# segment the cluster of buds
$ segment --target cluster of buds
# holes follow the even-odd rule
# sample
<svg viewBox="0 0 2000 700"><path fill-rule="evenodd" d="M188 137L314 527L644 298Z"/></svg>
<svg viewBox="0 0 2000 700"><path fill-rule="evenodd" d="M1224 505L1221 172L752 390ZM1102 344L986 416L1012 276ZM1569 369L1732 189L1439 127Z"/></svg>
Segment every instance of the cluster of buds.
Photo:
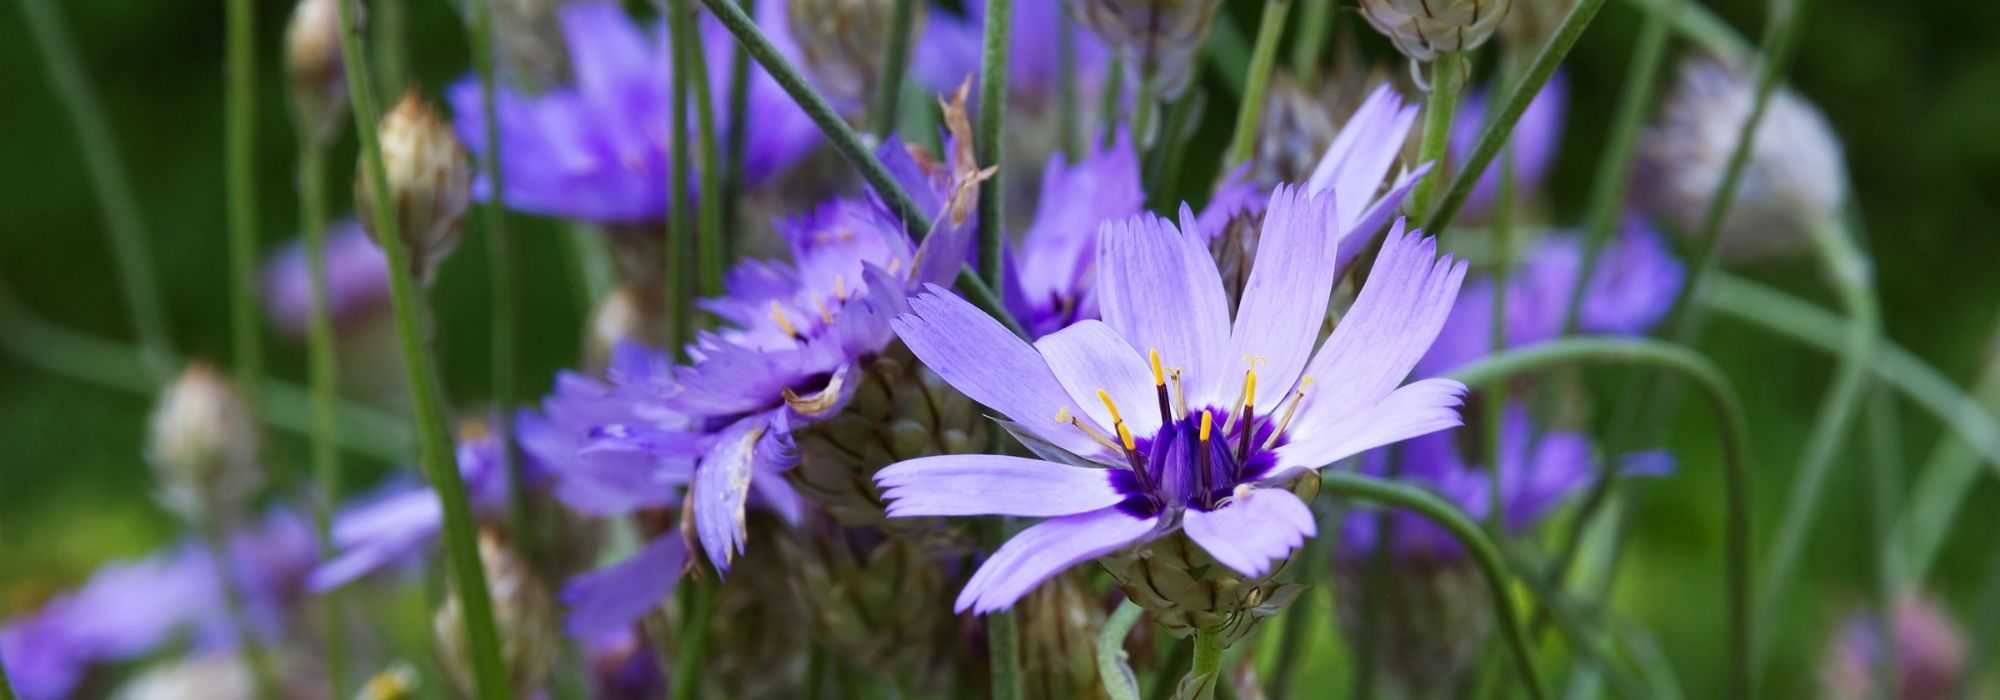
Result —
<svg viewBox="0 0 2000 700"><path fill-rule="evenodd" d="M534 573L529 563L492 530L482 530L479 539L479 552L492 604L502 663L508 671L508 685L523 696L540 687L551 673L561 644L554 598L545 583ZM462 603L455 591L439 609L433 620L436 647L443 666L463 693L474 695L473 666L470 644L465 634Z"/></svg>
<svg viewBox="0 0 2000 700"><path fill-rule="evenodd" d="M301 0L295 6L287 27L285 39L285 65L290 84L294 118L298 129L304 137L324 142L331 139L346 110L348 92L342 55L338 0Z"/></svg>
<svg viewBox="0 0 2000 700"><path fill-rule="evenodd" d="M1507 14L1512 0L1360 0L1361 12L1371 26L1392 41L1400 52L1417 62L1429 62L1442 53L1468 51L1478 48L1490 38Z"/></svg>
<svg viewBox="0 0 2000 700"><path fill-rule="evenodd" d="M827 525L786 531L775 539L791 598L800 602L809 616L813 637L860 667L884 676L901 679L903 686L919 696L941 695L952 686L953 672L976 664L958 618L950 613L952 600L963 578L952 576L936 554L905 538L885 538L868 530Z"/></svg>
<svg viewBox="0 0 2000 700"><path fill-rule="evenodd" d="M386 174L389 205L414 278L428 285L437 267L460 242L462 218L470 205L472 170L468 154L454 135L451 126L413 89L382 119L378 130L382 165ZM382 240L383 232L374 230L377 203L365 157L356 169L355 200L362 220L384 247L399 243Z"/></svg>
<svg viewBox="0 0 2000 700"><path fill-rule="evenodd" d="M820 89L842 104L857 105L869 99L884 69L897 0L795 0L788 3L789 28L803 55L803 63ZM914 13L912 36L921 36L922 9L927 3L917 2L909 10Z"/></svg>
<svg viewBox="0 0 2000 700"><path fill-rule="evenodd" d="M146 452L166 506L190 520L226 522L241 514L262 486L259 426L248 402L225 376L210 365L198 362L189 366L162 394L152 414Z"/></svg>
<svg viewBox="0 0 2000 700"><path fill-rule="evenodd" d="M1120 53L1129 68L1152 76L1154 93L1162 100L1171 100L1184 92L1192 75L1192 57L1203 42L1222 0L1070 0L1073 15Z"/></svg>

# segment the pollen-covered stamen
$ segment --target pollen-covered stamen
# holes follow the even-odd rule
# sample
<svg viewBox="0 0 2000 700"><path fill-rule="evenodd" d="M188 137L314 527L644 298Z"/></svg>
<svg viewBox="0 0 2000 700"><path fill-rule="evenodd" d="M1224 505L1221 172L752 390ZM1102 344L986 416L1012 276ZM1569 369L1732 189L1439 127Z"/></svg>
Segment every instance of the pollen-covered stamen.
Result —
<svg viewBox="0 0 2000 700"><path fill-rule="evenodd" d="M786 315L778 301L772 300L769 306L771 319L778 325L781 330L793 339L802 339L802 336Z"/></svg>
<svg viewBox="0 0 2000 700"><path fill-rule="evenodd" d="M1159 405L1162 425L1171 425L1176 419L1176 415L1172 407L1166 383L1166 378L1157 349L1151 349L1149 353L1149 360Z"/></svg>
<svg viewBox="0 0 2000 700"><path fill-rule="evenodd" d="M1288 401L1275 427L1260 448L1264 450L1270 450L1275 444L1281 435L1285 432L1303 400L1307 389L1314 381L1310 375L1302 378L1300 384Z"/></svg>
<svg viewBox="0 0 2000 700"><path fill-rule="evenodd" d="M1188 415L1188 410L1182 378L1182 369L1176 368L1171 373L1176 415L1183 416Z"/></svg>
<svg viewBox="0 0 2000 700"><path fill-rule="evenodd" d="M833 321L832 312L824 300L816 300L817 310L823 323L830 325Z"/></svg>
<svg viewBox="0 0 2000 700"><path fill-rule="evenodd" d="M1135 440L1115 403L1106 390L1099 389L1096 394L1110 412L1115 430L1123 447L1123 452L1142 489L1149 492L1153 491L1148 471L1144 460L1137 450Z"/></svg>
<svg viewBox="0 0 2000 700"><path fill-rule="evenodd" d="M1257 376L1254 368L1246 371L1245 378L1244 399L1242 405L1239 432L1239 448L1236 458L1239 464L1247 462L1250 455L1251 436L1255 431L1255 400Z"/></svg>
<svg viewBox="0 0 2000 700"><path fill-rule="evenodd" d="M1211 474L1210 439L1213 428L1213 412L1205 407L1201 412L1201 419L1198 432L1198 440L1195 476L1196 492L1205 505L1211 490L1210 479Z"/></svg>
<svg viewBox="0 0 2000 700"><path fill-rule="evenodd" d="M836 300L842 302L846 301L846 288L844 275L836 275L833 280L832 285L833 294Z"/></svg>
<svg viewBox="0 0 2000 700"><path fill-rule="evenodd" d="M1088 437L1108 450L1114 452L1121 451L1120 446L1110 438L1094 427L1069 413L1067 408L1060 408L1055 418L1056 422L1069 424L1081 431Z"/></svg>

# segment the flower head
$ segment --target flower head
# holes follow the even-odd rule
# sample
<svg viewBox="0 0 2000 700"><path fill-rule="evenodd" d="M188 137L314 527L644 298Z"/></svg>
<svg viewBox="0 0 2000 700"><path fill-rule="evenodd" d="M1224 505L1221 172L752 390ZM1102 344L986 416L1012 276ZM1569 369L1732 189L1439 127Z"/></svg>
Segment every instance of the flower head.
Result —
<svg viewBox="0 0 2000 700"><path fill-rule="evenodd" d="M317 140L329 139L345 114L348 95L340 43L341 25L339 21L337 0L298 0L288 21L285 37L285 66L290 84L294 118L300 131Z"/></svg>
<svg viewBox="0 0 2000 700"><path fill-rule="evenodd" d="M163 502L178 514L197 522L210 517L225 523L242 511L265 483L260 459L261 429L246 400L230 380L212 366L198 362L189 366L162 394L151 416L146 454L158 481Z"/></svg>
<svg viewBox="0 0 2000 700"><path fill-rule="evenodd" d="M615 2L592 0L563 6L557 15L568 44L576 84L532 95L501 89L496 95L506 205L531 213L609 223L662 222L668 208L669 134L671 50L663 24L642 31ZM718 94L710 103L717 109L718 129L745 128L751 134L742 177L753 186L799 159L818 142L819 132L765 71L752 66L746 125L726 124L727 100ZM476 155L488 153L483 106L476 78L454 84L448 93L456 111L456 131ZM700 25L712 90L728 84L734 39L714 20L704 15ZM758 22L790 61L799 59L784 23L785 3L769 2L757 5ZM474 188L477 197L491 197L492 184L481 177Z"/></svg>
<svg viewBox="0 0 2000 700"><path fill-rule="evenodd" d="M462 218L469 206L472 170L464 148L430 103L412 89L404 95L390 112L382 117L378 129L382 167L386 177L386 202L407 255L412 277L428 285L441 262L455 250L460 240ZM369 182L368 167L356 167L355 204L364 226L379 238L385 233L373 230L378 196Z"/></svg>
<svg viewBox="0 0 2000 700"><path fill-rule="evenodd" d="M1129 136L1122 133L1114 143L1097 149L1072 166L1059 155L1052 157L1044 169L1038 208L1030 225L1017 244L1010 245L1003 291L1007 310L1037 339L1079 320L1097 318L1096 303L1089 284L1093 280L1097 233L1103 224L1139 213L1144 205L1137 154Z"/></svg>
<svg viewBox="0 0 2000 700"><path fill-rule="evenodd" d="M1478 48L1490 38L1508 12L1512 0L1361 0L1359 9L1370 25L1393 42L1399 51L1416 61L1428 62L1443 52L1468 51Z"/></svg>
<svg viewBox="0 0 2000 700"><path fill-rule="evenodd" d="M389 297L388 267L385 255L356 220L348 219L334 224L327 233L325 256L329 314L337 327L361 321L387 308ZM264 310L268 318L288 335L302 336L306 331L312 313L313 293L308 256L303 241L296 241L271 256L263 267Z"/></svg>
<svg viewBox="0 0 2000 700"><path fill-rule="evenodd" d="M1028 345L964 302L940 289L914 298L895 324L899 336L925 364L969 397L1003 414L1043 460L987 455L951 455L903 461L876 474L893 516L1009 515L1050 518L1022 532L993 554L967 584L956 606L982 613L1007 607L1043 580L1076 564L1181 530L1228 569L1259 578L1315 530L1307 506L1278 484L1359 451L1456 425L1461 383L1437 378L1397 388L1441 327L1464 274L1463 264L1437 257L1432 241L1394 227L1354 308L1316 352L1343 234L1333 195L1311 196L1286 186L1271 195L1255 264L1234 319L1216 267L1195 230L1193 213L1183 207L1180 226L1146 215L1108 225L1098 237L1096 293L1104 320L1079 322Z"/></svg>

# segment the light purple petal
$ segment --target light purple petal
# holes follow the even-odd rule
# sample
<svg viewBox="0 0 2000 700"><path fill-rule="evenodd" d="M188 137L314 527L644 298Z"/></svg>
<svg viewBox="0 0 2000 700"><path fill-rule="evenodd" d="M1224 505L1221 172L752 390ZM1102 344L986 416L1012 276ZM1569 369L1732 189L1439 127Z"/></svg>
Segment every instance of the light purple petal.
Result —
<svg viewBox="0 0 2000 700"><path fill-rule="evenodd" d="M1105 224L1099 235L1098 296L1104 321L1138 351L1157 350L1164 366L1185 368L1186 394L1191 405L1205 405L1213 401L1228 349L1224 342L1230 331L1229 305L1215 263L1196 233L1192 213L1183 207L1182 221L1186 231L1177 231L1169 221L1147 214Z"/></svg>
<svg viewBox="0 0 2000 700"><path fill-rule="evenodd" d="M1052 444L1080 455L1100 454L1106 450L1072 427L1053 420L1060 410L1079 416L1088 415L1071 399L1040 354L987 315L944 289L934 287L910 299L911 313L899 317L892 323L899 337L925 365L969 398L1009 417Z"/></svg>
<svg viewBox="0 0 2000 700"><path fill-rule="evenodd" d="M1184 516L1182 529L1217 561L1250 578L1260 577L1269 571L1273 562L1283 560L1290 552L1316 533L1316 524L1311 510L1290 491L1272 488L1252 488L1213 511L1189 510Z"/></svg>
<svg viewBox="0 0 2000 700"><path fill-rule="evenodd" d="M1379 402L1348 413L1343 417L1313 431L1310 436L1276 448L1277 463L1272 479L1293 469L1316 469L1360 452L1462 424L1458 410L1467 387L1454 379L1433 378L1412 383L1395 390Z"/></svg>
<svg viewBox="0 0 2000 700"><path fill-rule="evenodd" d="M570 636L577 639L595 639L625 629L668 596L680 578L687 558L686 548L679 534L669 533L656 539L622 562L571 578L561 589L560 600L568 610L565 616L565 627Z"/></svg>
<svg viewBox="0 0 2000 700"><path fill-rule="evenodd" d="M926 457L898 462L876 473L874 479L890 502L887 511L891 517L985 515L1048 517L1070 515L1117 505L1127 497L1113 486L1111 470L1078 467L1031 459L995 455L973 454Z"/></svg>
<svg viewBox="0 0 2000 700"><path fill-rule="evenodd" d="M1300 438L1310 440L1325 425L1375 404L1398 385L1430 347L1450 312L1467 267L1449 257L1437 258L1434 241L1415 232L1404 234L1398 225L1385 243L1365 284L1348 314L1343 317L1321 351L1314 358L1306 374L1319 380L1307 394L1293 431Z"/></svg>
<svg viewBox="0 0 2000 700"><path fill-rule="evenodd" d="M1150 436L1163 424L1158 408L1157 391L1145 359L1103 321L1085 320L1037 340L1035 347L1076 405L1082 406L1085 416L1108 436L1116 432L1111 412L1097 393L1103 390L1116 404L1134 436Z"/></svg>
<svg viewBox="0 0 2000 700"><path fill-rule="evenodd" d="M1265 215L1253 268L1244 290L1231 335L1231 346L1255 362L1261 385L1274 395L1281 395L1292 387L1313 351L1329 302L1339 239L1332 196L1310 197L1300 190L1282 186L1273 193ZM1234 381L1234 374L1250 367L1227 368L1215 382Z"/></svg>
<svg viewBox="0 0 2000 700"><path fill-rule="evenodd" d="M1417 105L1406 105L1390 84L1385 83L1375 89L1343 126L1309 178L1306 192L1315 195L1331 192L1335 202L1333 208L1340 218L1337 230L1344 232L1353 231L1400 153L1408 132L1415 122L1418 111Z"/></svg>
<svg viewBox="0 0 2000 700"><path fill-rule="evenodd" d="M697 533L710 563L725 573L734 557L742 551L747 539L746 510L751 483L755 475L757 444L771 428L769 415L758 414L737 421L722 432L697 468L693 490L693 504Z"/></svg>
<svg viewBox="0 0 2000 700"><path fill-rule="evenodd" d="M1401 208L1405 198L1418 182L1433 168L1427 163L1401 175L1381 198L1370 204L1368 209L1347 228L1341 231L1341 239L1335 265L1334 276L1336 280L1343 278L1350 267L1363 252L1373 248L1375 243L1386 233L1385 225Z"/></svg>
<svg viewBox="0 0 2000 700"><path fill-rule="evenodd" d="M1141 540L1154 532L1158 517L1136 518L1114 507L1050 519L1021 531L991 555L972 576L955 602L954 611L984 614L1009 607L1045 580L1079 563L1116 551Z"/></svg>
<svg viewBox="0 0 2000 700"><path fill-rule="evenodd" d="M772 511L788 524L796 526L803 521L805 504L803 498L782 475L773 473L752 480L752 488L758 504Z"/></svg>

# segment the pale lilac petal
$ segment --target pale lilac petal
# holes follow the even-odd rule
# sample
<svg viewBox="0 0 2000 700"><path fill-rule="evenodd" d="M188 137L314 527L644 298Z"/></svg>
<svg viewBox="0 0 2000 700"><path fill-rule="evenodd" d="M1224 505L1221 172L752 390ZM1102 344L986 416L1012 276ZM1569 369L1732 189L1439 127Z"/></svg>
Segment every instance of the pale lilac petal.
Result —
<svg viewBox="0 0 2000 700"><path fill-rule="evenodd" d="M1060 410L1079 416L1088 415L1071 399L1040 354L987 315L944 289L933 287L909 300L911 311L891 322L900 338L926 366L969 398L1009 417L1052 444L1082 456L1106 451L1082 432L1053 420Z"/></svg>
<svg viewBox="0 0 2000 700"><path fill-rule="evenodd" d="M955 602L954 611L981 614L1007 608L1044 581L1075 565L1118 550L1140 541L1154 532L1158 517L1136 518L1114 507L1050 519L1021 531L992 554L973 575Z"/></svg>
<svg viewBox="0 0 2000 700"><path fill-rule="evenodd" d="M595 639L627 628L669 595L680 578L687 559L687 551L682 539L673 532L656 539L622 562L571 578L562 588L559 599L567 610L564 627L571 637L578 639Z"/></svg>
<svg viewBox="0 0 2000 700"><path fill-rule="evenodd" d="M762 478L755 478L752 483L752 488L758 504L770 510L788 524L797 525L803 522L805 504L803 498L781 474L767 474Z"/></svg>
<svg viewBox="0 0 2000 700"><path fill-rule="evenodd" d="M1163 424L1158 407L1157 391L1145 359L1103 321L1085 320L1036 341L1035 347L1074 402L1082 407L1087 417L1108 435L1116 431L1110 410L1098 395L1100 389L1110 396L1135 436L1150 436Z"/></svg>
<svg viewBox="0 0 2000 700"><path fill-rule="evenodd" d="M580 89L586 98L611 114L628 113L628 105L644 100L646 69L657 60L645 38L616 2L581 2L560 9L559 19L566 42L571 47L570 64ZM663 62L657 65L662 70L667 69Z"/></svg>
<svg viewBox="0 0 2000 700"><path fill-rule="evenodd" d="M1336 259L1334 274L1336 280L1343 278L1351 265L1364 252L1371 249L1386 230L1385 225L1401 208L1407 195L1414 187L1431 169L1431 164L1426 163L1400 176L1384 195L1369 206L1365 212L1347 228L1341 231L1341 239Z"/></svg>
<svg viewBox="0 0 2000 700"><path fill-rule="evenodd" d="M726 572L734 557L741 552L747 540L746 523L746 508L756 460L757 444L771 428L769 415L759 414L739 420L722 432L697 469L693 489L693 505L697 533L709 561L720 571Z"/></svg>
<svg viewBox="0 0 2000 700"><path fill-rule="evenodd" d="M1412 383L1397 389L1379 402L1361 407L1297 440L1276 449L1277 464L1270 479L1294 469L1315 469L1364 451L1463 424L1458 410L1467 387L1454 379L1433 378Z"/></svg>
<svg viewBox="0 0 2000 700"><path fill-rule="evenodd" d="M1332 196L1312 197L1294 188L1280 187L1273 193L1265 215L1252 271L1246 284L1231 335L1231 346L1255 362L1261 385L1277 396L1290 389L1311 355L1328 307L1339 239ZM1228 367L1216 381L1234 381L1235 374L1250 367Z"/></svg>
<svg viewBox="0 0 2000 700"><path fill-rule="evenodd" d="M1339 231L1370 230L1355 225L1381 185L1401 151L1419 111L1415 104L1406 105L1392 87L1385 83L1374 90L1342 128L1308 180L1307 192L1314 195L1330 192L1335 200L1334 209L1340 218Z"/></svg>
<svg viewBox="0 0 2000 700"><path fill-rule="evenodd" d="M1326 425L1379 402L1404 379L1433 343L1451 310L1466 270L1464 263L1436 256L1434 240L1415 232L1405 234L1398 226L1391 232L1350 312L1343 317L1306 372L1320 381L1309 390L1292 431L1301 439L1312 439Z"/></svg>
<svg viewBox="0 0 2000 700"><path fill-rule="evenodd" d="M1164 366L1185 368L1186 393L1191 404L1206 405L1220 376L1230 327L1229 304L1212 257L1200 240L1191 211L1183 209L1181 232L1166 220L1146 213L1104 225L1099 235L1097 295L1103 320L1138 351L1157 350Z"/></svg>
<svg viewBox="0 0 2000 700"><path fill-rule="evenodd" d="M887 510L890 517L931 516L1000 515L1042 517L1070 515L1115 506L1128 496L1114 486L1112 470L1071 466L1032 459L996 455L972 454L926 457L899 462L881 470L874 477L889 502Z"/></svg>
<svg viewBox="0 0 2000 700"><path fill-rule="evenodd" d="M1190 510L1185 513L1182 529L1218 562L1250 578L1260 577L1269 571L1273 561L1282 561L1290 552L1316 533L1316 524L1311 510L1297 496L1286 490L1271 488L1255 488L1230 499L1228 503L1212 511Z"/></svg>

